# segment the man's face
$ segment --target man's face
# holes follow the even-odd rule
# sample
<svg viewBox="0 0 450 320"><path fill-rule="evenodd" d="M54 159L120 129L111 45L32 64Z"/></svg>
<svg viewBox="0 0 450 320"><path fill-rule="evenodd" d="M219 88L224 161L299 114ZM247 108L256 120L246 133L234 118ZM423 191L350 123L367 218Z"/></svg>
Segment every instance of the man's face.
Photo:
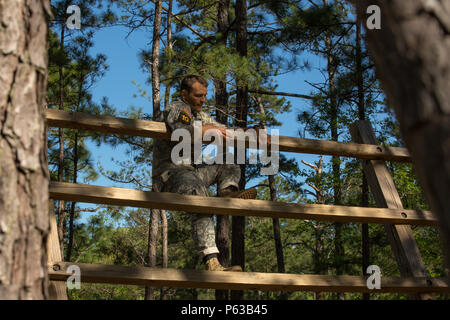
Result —
<svg viewBox="0 0 450 320"><path fill-rule="evenodd" d="M190 105L196 112L200 112L206 100L207 88L200 83L199 82L195 82L192 86L189 92L186 90L182 90L181 94L184 101Z"/></svg>

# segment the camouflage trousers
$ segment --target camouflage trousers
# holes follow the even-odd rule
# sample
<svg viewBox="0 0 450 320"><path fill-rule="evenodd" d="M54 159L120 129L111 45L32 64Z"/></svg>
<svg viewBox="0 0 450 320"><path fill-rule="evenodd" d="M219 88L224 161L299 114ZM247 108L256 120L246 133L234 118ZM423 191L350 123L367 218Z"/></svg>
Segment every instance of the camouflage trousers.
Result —
<svg viewBox="0 0 450 320"><path fill-rule="evenodd" d="M210 186L217 183L220 190L232 186L238 188L238 184L240 179L240 166L233 164L214 164L210 165L203 164L193 167L183 166L171 169L162 174L159 179L163 186L160 190L163 192L168 192L186 195L191 195L208 196L207 188ZM208 254L219 253L215 239L214 215L189 213L191 217L193 238L197 248L198 252L202 258Z"/></svg>

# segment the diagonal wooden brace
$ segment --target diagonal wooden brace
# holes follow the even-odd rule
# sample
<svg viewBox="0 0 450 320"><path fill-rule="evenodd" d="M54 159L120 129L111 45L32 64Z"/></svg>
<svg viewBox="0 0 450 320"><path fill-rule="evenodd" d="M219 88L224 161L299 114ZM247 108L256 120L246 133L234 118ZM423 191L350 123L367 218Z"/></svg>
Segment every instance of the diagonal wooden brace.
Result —
<svg viewBox="0 0 450 320"><path fill-rule="evenodd" d="M62 261L60 246L57 229L56 219L54 209L54 203L53 199L49 199L49 206L50 228L50 233L47 239L47 263L50 268L53 266L54 262ZM66 283L62 282L52 281L50 279L49 286L49 300L67 300Z"/></svg>
<svg viewBox="0 0 450 320"><path fill-rule="evenodd" d="M403 277L426 277L426 269L410 226L406 225L385 225L389 240L399 268L400 272ZM382 208L403 209L402 203L390 173L383 160L362 160L363 168L368 180L369 186L378 207ZM374 133L372 127L368 121L360 120L351 125L350 130L353 140L358 143L379 145ZM421 299L433 299L432 295L425 294L414 297Z"/></svg>

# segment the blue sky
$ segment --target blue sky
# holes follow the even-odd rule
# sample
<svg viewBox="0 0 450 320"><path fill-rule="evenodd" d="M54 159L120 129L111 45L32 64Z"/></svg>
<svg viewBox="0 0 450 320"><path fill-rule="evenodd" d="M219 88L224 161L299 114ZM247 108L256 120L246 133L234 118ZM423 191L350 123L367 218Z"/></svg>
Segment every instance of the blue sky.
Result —
<svg viewBox="0 0 450 320"><path fill-rule="evenodd" d="M136 84L146 91L151 93L151 86L145 83L148 74L142 72L139 64L138 53L142 48L150 48L149 34L141 31L134 32L127 39L128 29L121 27L108 27L95 32L93 41L94 46L90 52L92 56L101 53L106 55L109 68L104 77L97 82L92 88L93 100L99 103L103 97L107 97L110 104L119 111L124 111L131 106L140 107L147 113L151 113L152 105L148 98L139 96ZM325 61L313 55L303 55L300 60L308 60L313 67L311 71L297 71L282 75L274 78L278 85L277 91L304 94L310 94L311 86L304 81L320 82L324 80L317 68L324 66ZM97 169L99 162L105 170L118 170L112 159L123 161L128 159L125 153L126 147L120 146L115 148L105 145L98 148L92 143L87 144L92 153L93 163ZM286 97L292 104L292 111L281 115L277 118L282 124L279 128L279 135L298 137L299 124L295 121L299 110L309 107L309 101L303 99ZM304 160L310 162L318 161L319 155L284 153L290 158L295 158L303 169L307 167L299 161ZM134 186L112 182L101 175L98 180L90 183L95 185L131 188ZM93 207L93 204L78 204L82 207ZM212 94L213 86L209 86L209 94Z"/></svg>
<svg viewBox="0 0 450 320"><path fill-rule="evenodd" d="M138 84L145 90L151 93L151 86L145 83L148 74L143 73L139 65L137 54L141 48L149 47L149 41L143 32L135 32L125 39L128 31L121 27L109 27L96 32L93 41L95 46L91 51L92 56L100 52L106 55L109 68L105 75L92 89L94 101L99 102L103 96L108 97L109 102L119 111L125 111L129 106L142 107L145 112L151 112L152 106L150 101L146 98L139 96L137 86L133 82ZM321 74L314 70L310 72L298 71L276 77L278 85L277 91L308 94L312 88L304 81L321 81ZM298 136L299 124L295 121L298 110L307 107L309 103L307 100L296 98L288 98L292 105L292 112L280 115L278 119L283 125L278 127L280 135L289 136ZM114 149L108 146L104 146L99 149L91 143L91 148L96 164L99 160L104 167L113 169L112 158L119 160L125 159L122 155L125 149L121 147ZM317 156L293 154L288 154L299 159L310 161L318 158ZM115 184L103 177L94 184L110 186ZM306 56L311 62L320 63L319 58L312 56ZM210 85L209 94L214 89Z"/></svg>

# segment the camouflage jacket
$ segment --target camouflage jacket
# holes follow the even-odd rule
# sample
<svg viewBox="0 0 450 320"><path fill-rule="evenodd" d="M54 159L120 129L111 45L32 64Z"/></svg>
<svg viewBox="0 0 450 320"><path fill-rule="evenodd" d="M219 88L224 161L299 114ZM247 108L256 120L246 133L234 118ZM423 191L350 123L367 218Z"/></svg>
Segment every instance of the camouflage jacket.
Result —
<svg viewBox="0 0 450 320"><path fill-rule="evenodd" d="M191 109L191 107L182 100L177 100L167 106L163 112L156 116L156 121L164 122L169 133L172 133L174 130L182 128L188 130L193 137L194 129L194 121L201 121L202 125L212 124L218 127L226 128L226 126L217 122L210 116L206 112L202 111L197 113ZM153 177L160 176L169 170L176 168L185 167L192 170L194 169L194 165L174 164L171 159L171 153L172 149L178 142L169 140L155 139L153 154Z"/></svg>

